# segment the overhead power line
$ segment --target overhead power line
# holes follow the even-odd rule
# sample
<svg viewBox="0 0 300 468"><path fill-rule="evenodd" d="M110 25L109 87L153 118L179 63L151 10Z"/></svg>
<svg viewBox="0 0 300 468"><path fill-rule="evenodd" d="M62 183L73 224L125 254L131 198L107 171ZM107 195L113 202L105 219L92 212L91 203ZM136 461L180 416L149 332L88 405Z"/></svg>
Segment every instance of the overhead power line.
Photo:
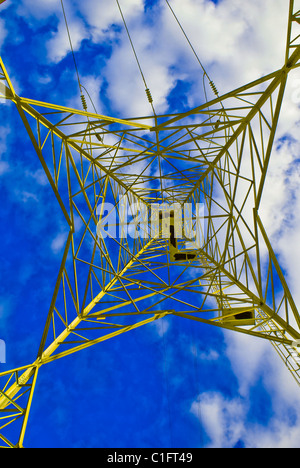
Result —
<svg viewBox="0 0 300 468"><path fill-rule="evenodd" d="M63 0L61 0L61 4L65 22L66 27L70 45L71 50L73 58L75 68L77 76L79 87L81 92L81 85L79 73L78 69L75 55L73 46L70 32L67 19L65 10Z"/></svg>
<svg viewBox="0 0 300 468"><path fill-rule="evenodd" d="M152 95L150 90L146 81L146 79L141 66L138 56L131 37L127 24L124 14L120 5L119 0L116 0L117 5L124 24L133 52L140 72L142 78L145 86L145 90L147 98L152 107L154 114L155 114Z"/></svg>
<svg viewBox="0 0 300 468"><path fill-rule="evenodd" d="M203 78L206 76L213 91L216 96L219 96L218 91L216 86L209 76L198 55L190 40L176 14L174 10L171 6L168 0L165 0L168 6L180 28L186 39L189 45L199 64L202 70L204 75ZM204 88L205 95L206 95L205 88L205 84L203 84Z"/></svg>

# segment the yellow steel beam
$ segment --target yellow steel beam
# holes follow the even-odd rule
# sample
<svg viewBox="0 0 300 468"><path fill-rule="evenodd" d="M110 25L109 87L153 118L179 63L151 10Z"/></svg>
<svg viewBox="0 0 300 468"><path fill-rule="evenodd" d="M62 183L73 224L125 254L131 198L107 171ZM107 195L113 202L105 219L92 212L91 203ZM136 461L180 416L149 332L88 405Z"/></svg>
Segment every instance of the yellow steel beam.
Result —
<svg viewBox="0 0 300 468"><path fill-rule="evenodd" d="M137 121L128 120L120 119L116 118L88 112L62 106L43 102L35 100L22 97L18 97L18 101L22 104L28 104L32 106L43 107L48 109L52 109L64 113L68 113L76 115L80 115L84 117L97 119L111 124L115 123L131 127L135 127L140 129L149 130L151 129L151 126L142 124Z"/></svg>
<svg viewBox="0 0 300 468"><path fill-rule="evenodd" d="M5 392L6 396L0 396L0 410L5 408L10 403L9 399L13 399L21 389L21 385L26 384L34 374L37 367L39 367L47 362L49 362L55 358L51 357L57 349L83 321L93 309L113 287L120 278L131 268L134 263L147 249L152 244L153 240L152 238L149 243L135 256L133 257L118 275L114 277L104 290L99 293L84 309L82 314L76 317L68 327L49 345L45 351L40 350L38 358L19 378L19 384L15 383ZM136 328L147 324L158 319L157 313L154 316L146 320L130 326L125 327L117 331L95 340L89 342L84 346L80 346L81 349L88 347ZM62 356L76 351L72 349L60 355Z"/></svg>
<svg viewBox="0 0 300 468"><path fill-rule="evenodd" d="M23 421L18 446L22 447L38 370L43 365L145 325L170 314L269 340L288 352L300 338L300 317L257 212L259 205L272 149L287 77L290 71L299 65L300 47L293 27L300 22L299 12L295 11L295 0L290 0L288 42L285 64L283 68L187 112L180 114L129 119L119 119L17 96L10 81L1 58L2 79L7 81L6 97L15 103L69 226L70 230L37 358L31 365L17 369L17 380L12 384L13 370L0 375L10 376L0 396L0 411L12 404ZM194 204L204 201L207 209L207 222L203 234L203 245L191 253L197 258L192 262L175 262L168 241L157 238L148 241L137 239L131 245L127 239L114 240L111 251L104 239L98 239L89 224L97 225L95 207L102 198L101 217L105 201L119 194L126 194L132 202L139 201L149 208L151 202L176 201ZM114 328L100 337L87 339L79 325L88 321L98 320L96 330ZM80 261L88 268L88 272L83 304L79 304L77 265ZM66 156L66 172L65 179L70 206L65 206L59 187L62 155ZM255 321L249 329L238 325L238 320L225 321L248 311L255 312ZM153 316L129 325L121 325L106 320L119 316L130 317L144 314ZM69 136L62 131L63 125L75 125L71 117L80 115L87 121L85 129L75 128ZM94 244L91 259L80 259L81 246L88 235ZM35 107L53 110L56 115L63 114L59 122L53 125ZM54 163L54 177L45 161L44 152L51 139ZM261 242L269 254L267 278L263 278L261 263ZM26 407L22 408L16 401L25 384L31 387ZM79 216L84 226L84 232L79 239L75 238L74 214ZM67 319L66 291L71 295L76 318ZM254 219L244 219L251 194L254 201ZM275 296L275 274L282 288L283 296L279 306ZM54 137L61 141L60 165L56 165ZM166 299L176 305L172 310L156 311ZM36 137L25 114L34 118L39 129ZM57 298L62 285L64 309L58 311ZM250 175L241 171L245 155L249 158ZM207 300L215 297L217 309L205 308ZM115 138L115 143L107 145L102 139L107 133ZM237 201L240 181L248 188ZM77 199L81 196L88 214L86 218ZM53 329L53 341L45 347L51 325ZM185 280L184 275L193 266L193 279ZM70 150L76 151L82 161L78 165ZM63 329L56 333L55 322L57 316ZM60 345L68 343L75 346L60 352ZM138 307L142 300L150 303L141 312ZM205 313L218 312L218 317L207 319ZM72 190L71 172L76 182L76 194ZM155 141L148 141L143 134L149 131ZM215 185L223 195L223 207L219 195L215 193ZM142 170L133 165L138 162L146 163ZM42 138L41 125L47 129L47 136ZM267 106L271 108L266 117L261 110ZM74 275L74 285L70 282L69 267ZM251 125L255 120L258 125L257 135ZM105 305L105 298L112 298L114 304ZM0 437L10 447L10 442L1 433ZM93 311L98 304L103 305L102 311ZM93 133L99 137L96 145L92 140ZM97 290L92 289L92 278L96 280ZM102 254L99 260L95 261L96 250ZM143 288L140 296L134 292L139 287ZM84 169L83 160L89 164L88 171ZM267 298L269 287L272 291L272 298ZM66 265L69 253L73 261ZM77 341L67 341L75 334ZM266 90L262 91L257 87L264 84ZM185 244L181 240L176 251ZM152 304L149 300L156 296L157 300ZM184 305L191 310L181 310ZM192 115L196 123L190 122Z"/></svg>

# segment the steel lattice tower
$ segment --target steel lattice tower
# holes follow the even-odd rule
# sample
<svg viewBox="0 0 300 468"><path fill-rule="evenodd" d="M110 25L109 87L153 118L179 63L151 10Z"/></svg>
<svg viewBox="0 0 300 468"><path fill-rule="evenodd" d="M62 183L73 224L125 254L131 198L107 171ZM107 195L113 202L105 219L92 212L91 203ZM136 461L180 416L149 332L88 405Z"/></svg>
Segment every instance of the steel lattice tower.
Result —
<svg viewBox="0 0 300 468"><path fill-rule="evenodd" d="M69 227L69 234L38 353L32 364L5 372L0 375L0 436L3 447L22 448L32 399L39 370L44 365L167 316L179 317L223 328L269 340L300 384L300 370L298 348L300 341L300 317L259 215L259 209L288 76L300 63L300 9L290 0L287 48L283 68L221 96L210 82L215 95L210 101L187 112L169 115L153 115L126 119L120 119L28 99L17 95L1 59L0 66L1 98L9 100L15 104ZM200 202L205 205L204 226L200 245L186 250L187 239L183 236L178 241L163 235L161 228L152 236L127 237L101 237L96 229L107 202L118 212L118 229L127 225L121 202L125 200L142 213L147 213L152 204L187 204L192 210L192 223L197 220L196 208ZM16 440L7 440L6 429L16 425ZM81 219L84 228L75 230L75 215ZM139 163L147 161L146 169L139 173ZM147 88L146 92L151 104L151 93Z"/></svg>

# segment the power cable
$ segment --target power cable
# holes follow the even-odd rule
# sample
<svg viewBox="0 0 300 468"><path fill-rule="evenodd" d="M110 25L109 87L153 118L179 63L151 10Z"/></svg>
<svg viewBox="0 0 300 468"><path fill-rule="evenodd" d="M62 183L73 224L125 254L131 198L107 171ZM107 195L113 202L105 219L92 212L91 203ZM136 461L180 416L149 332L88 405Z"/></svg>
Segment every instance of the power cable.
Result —
<svg viewBox="0 0 300 468"><path fill-rule="evenodd" d="M69 28L65 10L63 0L61 0L61 4L64 18L68 36L71 50L73 58L75 68L77 76L79 86L80 92L81 90L81 85L79 73L76 60L73 46Z"/></svg>
<svg viewBox="0 0 300 468"><path fill-rule="evenodd" d="M78 68L76 59L73 45L69 27L66 13L63 0L61 0L61 5L67 32L71 51L74 63L74 65L77 77L79 88L81 95L81 100L83 108L87 113L88 109L86 99L83 90L85 90L87 94L96 113L97 113L97 111L93 102L90 95L85 87L82 85Z"/></svg>
<svg viewBox="0 0 300 468"><path fill-rule="evenodd" d="M139 59L135 48L127 25L126 20L119 2L119 0L116 0L120 14L122 18L124 26L126 30L136 61L143 81L144 82L146 95L150 104L151 104L154 114L155 115L156 115L153 103L153 99L151 93L151 92L147 84Z"/></svg>
<svg viewBox="0 0 300 468"><path fill-rule="evenodd" d="M84 90L88 96L92 106L96 114L98 114L97 110L93 101L88 91L85 86L82 85L80 77L76 59L73 45L69 27L66 12L64 6L63 0L61 0L61 5L64 18L67 32L73 59L79 87L81 100L83 109L86 113L88 111L88 107L87 105L86 98L83 91ZM87 130L89 129L89 125L93 130L94 126L94 125L90 120L89 116L87 116L88 124ZM103 143L103 138L96 131L95 135L100 142Z"/></svg>
<svg viewBox="0 0 300 468"><path fill-rule="evenodd" d="M219 94L216 86L209 76L198 55L195 50L183 27L176 14L174 10L171 6L168 0L165 0L176 21L178 24L188 43L198 62L203 72L203 83L206 76L213 91L216 96L219 97ZM205 87L205 85L203 84L206 101L207 103L207 97Z"/></svg>

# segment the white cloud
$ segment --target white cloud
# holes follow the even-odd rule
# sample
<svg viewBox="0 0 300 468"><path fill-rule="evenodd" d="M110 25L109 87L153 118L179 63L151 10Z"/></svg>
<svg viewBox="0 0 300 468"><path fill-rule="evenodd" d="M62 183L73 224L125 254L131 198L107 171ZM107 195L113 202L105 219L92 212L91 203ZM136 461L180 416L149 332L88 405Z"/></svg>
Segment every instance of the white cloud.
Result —
<svg viewBox="0 0 300 468"><path fill-rule="evenodd" d="M115 2L108 2L105 6L98 2L92 0L88 0L84 2L76 2L71 5L65 1L64 4L70 34L74 51L77 51L80 47L82 40L89 38L97 43L101 40L106 40L114 35L113 31L109 31L109 27L116 23L120 24L122 21L119 11ZM56 0L48 0L39 14L32 13L32 0L26 0L26 5L28 12L37 18L41 17L43 18L54 13L59 17L58 31L53 33L52 37L47 43L48 57L50 61L57 63L63 59L70 50L70 46L65 23L60 2ZM143 4L142 0L129 0L122 7L123 13L129 21L139 15L143 10ZM76 6L83 16L89 27L85 27L85 22L76 15Z"/></svg>
<svg viewBox="0 0 300 468"><path fill-rule="evenodd" d="M49 62L57 63L63 59L71 50L61 3L61 0L45 0L37 9L35 0L23 0L22 4L19 5L16 12L22 17L26 19L32 27L35 27L35 23L48 20L52 16L56 16L57 20L58 20L57 31L51 33L52 37L47 41L46 46ZM78 50L83 39L90 37L84 23L76 14L73 4L67 0L63 2L72 41L73 49Z"/></svg>
<svg viewBox="0 0 300 468"><path fill-rule="evenodd" d="M170 321L164 318L165 319L159 319L152 322L151 325L155 330L157 334L160 338L164 337L168 332L170 328Z"/></svg>
<svg viewBox="0 0 300 468"><path fill-rule="evenodd" d="M5 22L1 17L0 20L0 52L8 33L8 31L5 26Z"/></svg>
<svg viewBox="0 0 300 468"><path fill-rule="evenodd" d="M233 448L240 442L247 448L299 448L300 432L300 422L299 397L289 403L282 404L274 401L274 411L268 423L262 424L253 422L247 418L251 412L251 402L247 399L236 397L230 399L217 392L208 392L199 395L196 401L194 401L190 409L191 413L199 419L209 440L205 447L208 448Z"/></svg>
<svg viewBox="0 0 300 468"><path fill-rule="evenodd" d="M299 387L289 371L268 341L232 332L226 332L224 336L227 345L226 354L230 361L232 369L238 382L238 393L243 403L243 410L240 414L240 437L248 448L299 448L300 418L300 398ZM248 417L251 413L251 405L259 398L255 390L259 385L265 389L272 411L266 423L260 423L248 422ZM267 416L269 410L262 408L262 417ZM228 427L232 424L228 419Z"/></svg>
<svg viewBox="0 0 300 468"><path fill-rule="evenodd" d="M104 75L108 83L107 95L116 111L127 117L147 115L152 115L152 109L145 92L146 87L144 83L127 38L125 36L122 42L114 51L104 71ZM143 73L146 78L146 82L151 91L156 111L161 112L166 110L166 98L171 88L172 81L169 77L167 68L157 60L149 60L153 57L151 52L147 50L146 44L144 47L138 47L138 55L143 58L140 61ZM143 34L142 30L136 31L136 36ZM116 73L116 69L122 71L121 73Z"/></svg>
<svg viewBox="0 0 300 468"><path fill-rule="evenodd" d="M240 440L246 448L299 448L300 422L300 400L299 387L269 342L233 332L225 332L225 340L227 345L226 354L230 360L232 368L238 382L238 390L233 398L227 398L219 392L207 392L200 394L191 406L191 412L198 418L210 440L206 446L212 448L233 448ZM262 387L269 397L265 398L261 408L261 417L264 422L260 422L260 415L253 415L253 408L259 404L260 398L259 394Z"/></svg>
<svg viewBox="0 0 300 468"><path fill-rule="evenodd" d="M242 436L248 447L299 447L300 419L298 388L269 342L232 332L225 335L227 347L226 352L238 381L238 396L228 400L219 393L204 393L193 405L191 411L195 414L201 413L205 429L211 440L210 446L230 447L235 445ZM284 59L287 19L287 2L283 0L270 0L246 2L235 0L222 0L218 6L204 0L172 0L172 4L199 56L221 93L225 92L281 67ZM290 77L277 134L277 139L287 133L294 138L293 142L286 142L273 151L261 209L266 228L279 252L290 279L292 289L300 305L300 296L298 284L300 259L299 242L300 223L299 218L300 209L299 132L299 71L294 71ZM125 116L144 115L152 112L146 97L143 83L125 31L120 33L111 25L123 25L115 2L108 2L104 9L101 2L76 0L75 4L89 26L72 13L68 16L70 30L75 51L79 49L84 38L90 38L95 42L109 42L113 46L111 55L101 73L101 78L88 75L83 80L95 103L97 110L101 113L102 104L100 92L104 78L108 83L107 94L114 109ZM203 100L202 85L202 72L169 9L164 6L156 15L156 21L150 24L144 20L142 0L130 0L121 2L143 71L152 93L157 113L166 111L168 94L179 78L195 83L188 97L189 105L196 106ZM26 18L44 19L55 13L59 19L58 29L47 44L48 59L57 64L71 51L59 0L45 0L36 8L36 0L24 0L18 11ZM247 398L260 378L269 394L274 410L273 416L265 427L257 424L246 425L249 408ZM64 246L68 234L60 233L52 242L51 247L54 253L60 253ZM169 322L156 321L153 325L161 337L168 330ZM209 350L199 355L202 360L216 360L218 355L217 351ZM0 24L0 47L7 34L2 18ZM294 425L283 412L287 407L294 409ZM22 192L22 197L25 202L33 197L32 193ZM0 162L0 175L8 169L7 163ZM36 173L36 180L42 182Z"/></svg>
<svg viewBox="0 0 300 468"><path fill-rule="evenodd" d="M233 448L239 440L243 432L243 423L245 416L245 406L242 400L238 398L230 400L223 397L220 393L214 392L208 392L200 395L197 401L194 402L191 407L191 412L197 417L201 416L201 422L203 425L207 434L211 441L207 446L207 448Z"/></svg>
<svg viewBox="0 0 300 468"><path fill-rule="evenodd" d="M25 190L15 190L14 193L19 202L26 203L34 201L38 203L39 201L39 200L36 194Z"/></svg>
<svg viewBox="0 0 300 468"><path fill-rule="evenodd" d="M94 0L87 0L83 2L76 0L77 6L91 27L92 37L95 42L99 42L101 40L107 40L114 37L114 32L110 28L112 25L121 24L122 20L117 4L115 1L106 2L106 4L99 2L94 2ZM143 0L126 0L126 2L119 1L125 18L128 22L140 16L143 11Z"/></svg>
<svg viewBox="0 0 300 468"><path fill-rule="evenodd" d="M61 233L59 233L53 240L51 244L51 249L54 254L58 254L62 252L62 251L65 246L68 235L67 233L63 232Z"/></svg>
<svg viewBox="0 0 300 468"><path fill-rule="evenodd" d="M65 23L62 19L58 26L58 32L52 33L52 37L47 43L47 47L48 57L51 62L57 63L61 61L67 54L71 52L71 47L68 36ZM68 25L72 42L72 46L74 51L78 50L83 39L87 38L89 35L85 27L83 22L79 19L68 19Z"/></svg>
<svg viewBox="0 0 300 468"><path fill-rule="evenodd" d="M0 177L10 171L10 166L8 161L3 160L3 158L6 154L8 149L8 144L7 140L10 133L10 129L7 127L2 126L4 127L0 127Z"/></svg>
<svg viewBox="0 0 300 468"><path fill-rule="evenodd" d="M200 360L207 361L216 361L218 360L220 356L218 352L217 351L213 349L209 349L208 351L200 352L197 346L198 345L193 344L195 345L191 346L191 352L195 358Z"/></svg>
<svg viewBox="0 0 300 468"><path fill-rule="evenodd" d="M48 75L41 75L37 77L37 81L41 84L44 85L49 84L52 80L52 78Z"/></svg>
<svg viewBox="0 0 300 468"><path fill-rule="evenodd" d="M0 161L0 176L1 176L7 173L8 171L9 173L10 168L8 163L4 161Z"/></svg>
<svg viewBox="0 0 300 468"><path fill-rule="evenodd" d="M228 0L223 0L218 6L204 0L187 0L184 4L179 0L173 0L172 5L201 60L212 75L221 93L254 79L281 66L283 62L286 35L287 17L281 13L287 10L284 0L260 2L256 1L250 4ZM202 87L202 72L186 40L167 6L163 3L154 11L155 21L151 24L144 16L143 0L132 0L125 2L120 2L143 72L154 99L154 104L158 113L164 113L167 108L166 98L178 79L194 81L195 86L188 98L191 105L197 105L201 100L199 93L203 94ZM75 2L75 8L67 4L66 8L71 35L75 50L78 50L83 39L88 38L97 43L108 42L112 45L112 54L101 74L108 82L107 94L117 112L130 115L142 115L152 113L145 94L145 87L137 66L116 2L109 2L106 6L92 0L82 2ZM57 3L49 0L43 8L44 16L55 10L60 19L57 31L47 44L49 59L55 62L62 60L70 49L61 9ZM88 25L88 29L74 13L77 7ZM31 10L32 0L26 0L27 9ZM122 33L112 27L114 24L122 28Z"/></svg>
<svg viewBox="0 0 300 468"><path fill-rule="evenodd" d="M271 343L267 341L235 332L230 331L226 331L224 335L227 346L226 350L226 354L230 360L232 368L237 378L239 386L239 393L243 396L247 396L251 388L255 385L262 374L267 371L272 372L270 365L272 358L276 357L275 352L272 347Z"/></svg>
<svg viewBox="0 0 300 468"><path fill-rule="evenodd" d="M37 9L36 0L23 0L21 4L18 5L17 9L17 13L21 16L27 19L32 20L32 19L41 20L48 18L51 14L57 14L57 12L61 12L61 4L60 0L43 0Z"/></svg>
<svg viewBox="0 0 300 468"><path fill-rule="evenodd" d="M269 427L265 428L266 427L257 426L252 430L248 432L247 440L247 448L299 448L300 432L300 425L294 426L290 425L289 423L285 423L281 420L275 419Z"/></svg>
<svg viewBox="0 0 300 468"><path fill-rule="evenodd" d="M29 177L33 179L37 182L38 185L44 186L48 184L48 179L43 169L39 169L34 172L26 171L25 172L26 177Z"/></svg>
<svg viewBox="0 0 300 468"><path fill-rule="evenodd" d="M218 360L220 356L218 352L215 350L211 349L207 352L203 352L199 354L199 358L202 360L210 361L214 361Z"/></svg>

